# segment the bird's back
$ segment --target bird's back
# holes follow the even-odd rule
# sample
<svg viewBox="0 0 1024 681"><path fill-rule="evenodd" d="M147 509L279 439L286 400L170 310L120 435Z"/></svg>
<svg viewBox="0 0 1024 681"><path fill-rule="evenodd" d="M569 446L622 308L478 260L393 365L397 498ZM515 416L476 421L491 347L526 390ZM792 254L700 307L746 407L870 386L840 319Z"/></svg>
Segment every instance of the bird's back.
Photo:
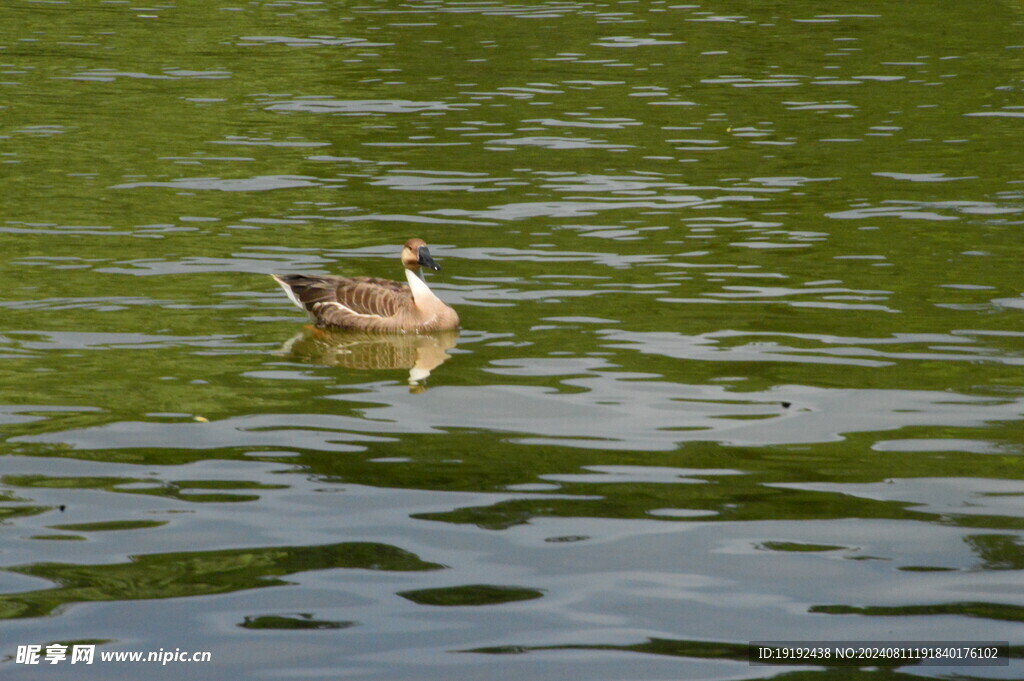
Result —
<svg viewBox="0 0 1024 681"><path fill-rule="evenodd" d="M408 286L391 280L371 277L344 277L324 275L273 275L295 304L313 315L319 325L366 330L403 330L410 322L410 316L415 310L413 296Z"/></svg>

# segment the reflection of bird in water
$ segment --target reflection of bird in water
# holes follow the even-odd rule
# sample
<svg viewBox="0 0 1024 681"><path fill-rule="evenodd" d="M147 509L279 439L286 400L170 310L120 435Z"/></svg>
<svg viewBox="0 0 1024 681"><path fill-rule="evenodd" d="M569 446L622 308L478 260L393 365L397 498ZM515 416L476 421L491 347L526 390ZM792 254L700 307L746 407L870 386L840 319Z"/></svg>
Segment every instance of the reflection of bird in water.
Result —
<svg viewBox="0 0 1024 681"><path fill-rule="evenodd" d="M370 277L351 278L325 275L272 275L293 302L314 317L318 326L381 332L411 332L420 333L459 328L459 318L456 312L437 297L427 285L420 272L421 266L439 270L440 266L432 259L425 241L415 238L405 242L401 256L408 284Z"/></svg>
<svg viewBox="0 0 1024 681"><path fill-rule="evenodd" d="M300 333L285 343L281 350L281 354L305 361L320 364L361 370L374 369L408 369L410 390L414 392L423 391L426 377L449 358L448 350L455 347L459 335L457 330L452 330L418 334L386 334L316 328L307 325Z"/></svg>

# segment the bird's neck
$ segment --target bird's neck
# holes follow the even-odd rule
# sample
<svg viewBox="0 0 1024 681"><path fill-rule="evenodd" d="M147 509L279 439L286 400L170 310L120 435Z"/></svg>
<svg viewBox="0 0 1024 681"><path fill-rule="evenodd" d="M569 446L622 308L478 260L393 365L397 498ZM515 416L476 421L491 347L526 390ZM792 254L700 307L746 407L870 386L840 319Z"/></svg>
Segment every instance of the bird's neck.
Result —
<svg viewBox="0 0 1024 681"><path fill-rule="evenodd" d="M440 302L436 295L433 293L423 278L410 268L405 270L407 280L411 290L416 306L422 309L434 303L435 301Z"/></svg>

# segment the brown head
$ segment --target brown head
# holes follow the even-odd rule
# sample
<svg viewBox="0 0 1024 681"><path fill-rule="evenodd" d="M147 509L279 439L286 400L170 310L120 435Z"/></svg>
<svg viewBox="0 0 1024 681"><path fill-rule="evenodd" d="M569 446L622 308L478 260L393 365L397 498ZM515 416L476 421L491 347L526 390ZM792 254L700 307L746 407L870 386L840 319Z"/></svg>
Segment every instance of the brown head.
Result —
<svg viewBox="0 0 1024 681"><path fill-rule="evenodd" d="M441 269L439 265L434 261L425 242L421 239L417 238L412 238L407 241L403 248L401 256L403 266L408 269L415 271L424 266L436 271Z"/></svg>

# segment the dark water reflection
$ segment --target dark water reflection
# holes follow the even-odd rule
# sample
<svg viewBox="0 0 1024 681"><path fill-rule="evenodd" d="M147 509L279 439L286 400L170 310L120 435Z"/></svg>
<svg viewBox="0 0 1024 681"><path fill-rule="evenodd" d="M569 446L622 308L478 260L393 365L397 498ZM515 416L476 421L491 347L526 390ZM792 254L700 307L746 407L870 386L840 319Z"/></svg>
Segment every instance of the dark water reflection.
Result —
<svg viewBox="0 0 1024 681"><path fill-rule="evenodd" d="M450 358L449 351L456 346L459 334L457 330L427 334L374 334L317 328L311 325L301 331L283 345L280 351L283 356L313 363L359 370L408 370L408 383L412 392L418 392L423 389L432 372Z"/></svg>
<svg viewBox="0 0 1024 681"><path fill-rule="evenodd" d="M1024 516L1021 240L1020 90L1024 51L1019 7L992 3L910 9L873 1L861 6L549 2L281 2L248 5L7 2L0 10L0 178L0 386L0 569L0 615L6 623L3 678L36 678L40 670L13 662L17 645L93 641L103 650L211 650L210 664L140 667L135 675L269 678L476 679L764 678L798 671L747 664L748 640L1022 640ZM312 329L265 274L296 270L393 277L395 243L422 236L446 265L430 284L464 319L461 334L371 338ZM899 671L848 670L851 676L1017 678L1016 667L907 667ZM76 678L110 678L100 663L75 667Z"/></svg>

